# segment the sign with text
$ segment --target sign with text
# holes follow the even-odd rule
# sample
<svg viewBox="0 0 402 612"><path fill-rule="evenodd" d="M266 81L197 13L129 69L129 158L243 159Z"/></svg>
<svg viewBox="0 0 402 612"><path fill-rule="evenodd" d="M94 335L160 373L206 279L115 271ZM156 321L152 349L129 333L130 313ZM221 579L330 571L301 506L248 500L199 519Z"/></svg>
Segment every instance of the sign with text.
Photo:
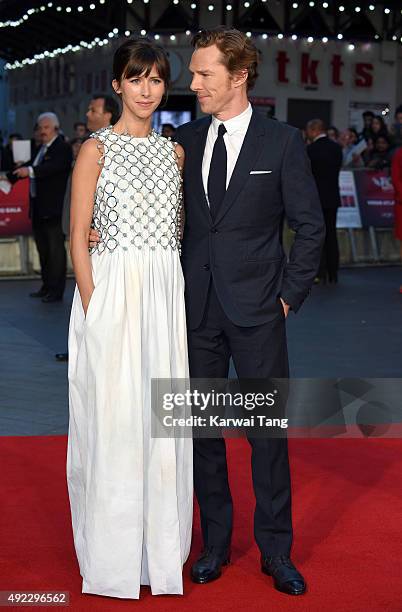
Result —
<svg viewBox="0 0 402 612"><path fill-rule="evenodd" d="M16 182L7 194L0 190L0 237L6 237L20 235L28 235L32 233L31 222L29 218L29 179L24 179Z"/></svg>
<svg viewBox="0 0 402 612"><path fill-rule="evenodd" d="M388 170L368 170L364 171L355 171L355 180L359 203L362 226L365 228L371 226L378 228L392 227L394 223L394 204L395 194L390 174Z"/></svg>

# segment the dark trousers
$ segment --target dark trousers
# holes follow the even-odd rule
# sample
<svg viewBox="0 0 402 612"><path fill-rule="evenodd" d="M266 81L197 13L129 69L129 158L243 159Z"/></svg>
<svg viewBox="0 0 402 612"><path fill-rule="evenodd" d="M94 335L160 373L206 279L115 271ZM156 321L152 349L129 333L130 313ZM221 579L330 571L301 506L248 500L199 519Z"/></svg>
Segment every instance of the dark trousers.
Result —
<svg viewBox="0 0 402 612"><path fill-rule="evenodd" d="M66 253L61 223L61 217L55 217L43 219L34 216L32 224L34 237L40 260L43 289L51 295L58 297L62 297L65 289L66 277Z"/></svg>
<svg viewBox="0 0 402 612"><path fill-rule="evenodd" d="M278 316L271 322L253 327L240 327L233 324L224 314L211 281L210 291L203 322L197 329L188 331L190 375L196 378L227 378L229 370L229 362L232 355L238 378L287 378L289 374L285 322L282 306L278 305ZM262 553L270 555L289 554L292 540L291 505L291 491L287 444L287 438L248 438L252 451L252 475L256 504L254 518L254 532L257 543ZM194 483L201 514L201 526L205 545L226 549L230 544L232 528L233 505L228 480L225 439L221 438L208 439L194 439Z"/></svg>
<svg viewBox="0 0 402 612"><path fill-rule="evenodd" d="M321 256L320 266L318 276L324 280L328 280L331 282L336 282L338 273L339 263L339 250L337 238L336 226L337 208L332 208L330 209L323 209L323 213L326 227L326 234Z"/></svg>

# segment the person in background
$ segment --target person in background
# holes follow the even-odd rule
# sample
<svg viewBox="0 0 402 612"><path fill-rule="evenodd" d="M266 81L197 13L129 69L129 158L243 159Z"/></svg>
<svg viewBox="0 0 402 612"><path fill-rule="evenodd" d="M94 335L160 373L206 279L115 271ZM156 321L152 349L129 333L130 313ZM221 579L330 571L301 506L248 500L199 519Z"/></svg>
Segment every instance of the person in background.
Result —
<svg viewBox="0 0 402 612"><path fill-rule="evenodd" d="M400 256L402 262L402 146L396 150L392 160L391 172L392 180L395 191L394 221L394 226L395 238L399 241L400 249ZM402 284L399 289L399 291L402 295Z"/></svg>
<svg viewBox="0 0 402 612"><path fill-rule="evenodd" d="M380 115L376 115L373 119L371 128L373 137L375 138L380 135L383 135L388 136L389 134L387 126L382 116Z"/></svg>
<svg viewBox="0 0 402 612"><path fill-rule="evenodd" d="M87 112L88 126L90 130L96 131L100 129L105 128L114 123L118 120L120 113L119 104L110 96L95 95L91 101ZM63 208L62 225L64 234L69 238L70 232L70 214L71 192L71 183L72 169L70 175L67 185ZM73 168L79 151L83 141L82 139L76 139L71 142L73 149ZM55 353L55 359L60 362L64 362L68 361L68 352Z"/></svg>
<svg viewBox="0 0 402 612"><path fill-rule="evenodd" d="M112 96L100 94L95 94L89 103L88 110L86 114L87 120L87 127L90 132L94 132L104 127L107 127L116 123L120 116L120 107L117 101Z"/></svg>
<svg viewBox="0 0 402 612"><path fill-rule="evenodd" d="M31 159L35 158L42 144L39 125L36 123L33 128L33 130L31 140Z"/></svg>
<svg viewBox="0 0 402 612"><path fill-rule="evenodd" d="M390 168L391 166L394 150L392 146L391 140L389 136L385 134L381 134L374 138L374 147L372 151L369 156L366 167L372 169L381 170L385 168Z"/></svg>
<svg viewBox="0 0 402 612"><path fill-rule="evenodd" d="M70 145L63 141L59 134L59 120L54 113L48 112L40 115L38 121L42 145L37 154L28 164L15 170L13 174L19 179L30 177L30 212L34 237L40 259L42 279L42 286L38 291L31 293L31 297L40 298L46 303L60 301L64 293L66 277L66 254L61 223L61 218L66 185L72 162L72 153Z"/></svg>
<svg viewBox="0 0 402 612"><path fill-rule="evenodd" d="M308 122L306 129L307 138L311 142L306 149L311 162L312 172L316 182L325 222L326 230L325 242L322 251L320 265L316 282L324 282L337 283L338 279L339 257L339 251L337 239L336 224L337 210L341 203L339 187L339 175L342 165L342 147L337 143L332 141L327 135L324 122L320 119L314 119Z"/></svg>
<svg viewBox="0 0 402 612"><path fill-rule="evenodd" d="M402 147L402 105L399 105L396 110L394 115L395 120L390 129L390 133L394 143L395 147Z"/></svg>
<svg viewBox="0 0 402 612"><path fill-rule="evenodd" d="M8 142L0 151L0 170L6 172L12 171L16 166L14 161L12 145L13 141L18 140L22 140L22 136L18 133L13 133L9 135Z"/></svg>
<svg viewBox="0 0 402 612"><path fill-rule="evenodd" d="M175 135L176 130L174 126L170 123L163 123L162 126L161 135L166 138L169 138L173 139Z"/></svg>
<svg viewBox="0 0 402 612"><path fill-rule="evenodd" d="M330 126L327 131L327 134L328 138L337 143L338 143L339 135L339 130L334 126Z"/></svg>
<svg viewBox="0 0 402 612"><path fill-rule="evenodd" d="M74 138L71 142L73 157L71 168L67 183L63 206L62 219L62 230L66 238L69 240L70 232L70 219L71 197L71 184L74 165L81 147L85 139L83 138ZM68 361L68 351L63 353L57 353L55 356L55 360L63 362Z"/></svg>
<svg viewBox="0 0 402 612"><path fill-rule="evenodd" d="M82 139L86 138L88 134L87 125L83 122L77 122L75 123L74 124L74 136L73 140ZM73 145L73 141L70 143L72 147Z"/></svg>
<svg viewBox="0 0 402 612"><path fill-rule="evenodd" d="M364 126L360 136L366 140L371 137L373 136L372 127L372 122L375 116L373 112L371 111L366 111L362 113L363 123Z"/></svg>
<svg viewBox="0 0 402 612"><path fill-rule="evenodd" d="M361 155L353 153L353 149L359 140L359 136L357 131L354 127L350 127L340 134L339 143L341 144L343 151L343 168L355 168L364 167L364 163Z"/></svg>

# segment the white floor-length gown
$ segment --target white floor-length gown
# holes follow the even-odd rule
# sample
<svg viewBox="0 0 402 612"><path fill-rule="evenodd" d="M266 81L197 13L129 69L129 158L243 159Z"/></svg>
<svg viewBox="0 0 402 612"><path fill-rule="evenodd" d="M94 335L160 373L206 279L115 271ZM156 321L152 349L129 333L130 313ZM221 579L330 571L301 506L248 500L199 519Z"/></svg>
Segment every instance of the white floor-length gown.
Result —
<svg viewBox="0 0 402 612"><path fill-rule="evenodd" d="M75 288L69 331L69 391L70 413L67 462L67 477L75 547L83 582L81 592L125 598L139 598L140 585L150 585L153 594L182 594L182 567L190 550L192 517L192 439L152 439L150 432L151 408L151 378L188 378L188 370L183 278L178 247L181 194L181 180L173 142L152 132L146 139L117 134L110 126L91 135L97 139L102 158L94 205L94 225L101 234L101 243L90 253L95 288L85 317L79 293Z"/></svg>

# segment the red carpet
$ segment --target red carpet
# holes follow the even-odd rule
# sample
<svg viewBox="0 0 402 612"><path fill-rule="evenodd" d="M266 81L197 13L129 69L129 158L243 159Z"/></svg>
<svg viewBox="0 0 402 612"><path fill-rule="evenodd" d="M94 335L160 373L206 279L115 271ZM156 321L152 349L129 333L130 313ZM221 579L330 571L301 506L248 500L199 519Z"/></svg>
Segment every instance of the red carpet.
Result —
<svg viewBox="0 0 402 612"><path fill-rule="evenodd" d="M270 579L259 572L258 554L252 535L253 496L251 487L248 444L242 440L232 440L229 444L231 482L235 503L235 523L232 563L217 582L202 586L194 585L189 581L189 562L185 569L185 596L151 596L147 588L143 588L141 601L121 600L81 594L81 581L73 549L65 475L66 437L0 437L0 492L2 503L0 523L0 590L61 590L70 592L70 610L102 610L109 611L138 608L144 611L224 611L228 610L320 612L324 609L338 612L373 611L402 612L401 570L402 480L402 442L398 440L349 439L327 440L292 440L290 445L293 476L295 541L292 556L308 580L309 594L292 599L273 590ZM196 517L191 561L200 549L198 521Z"/></svg>

